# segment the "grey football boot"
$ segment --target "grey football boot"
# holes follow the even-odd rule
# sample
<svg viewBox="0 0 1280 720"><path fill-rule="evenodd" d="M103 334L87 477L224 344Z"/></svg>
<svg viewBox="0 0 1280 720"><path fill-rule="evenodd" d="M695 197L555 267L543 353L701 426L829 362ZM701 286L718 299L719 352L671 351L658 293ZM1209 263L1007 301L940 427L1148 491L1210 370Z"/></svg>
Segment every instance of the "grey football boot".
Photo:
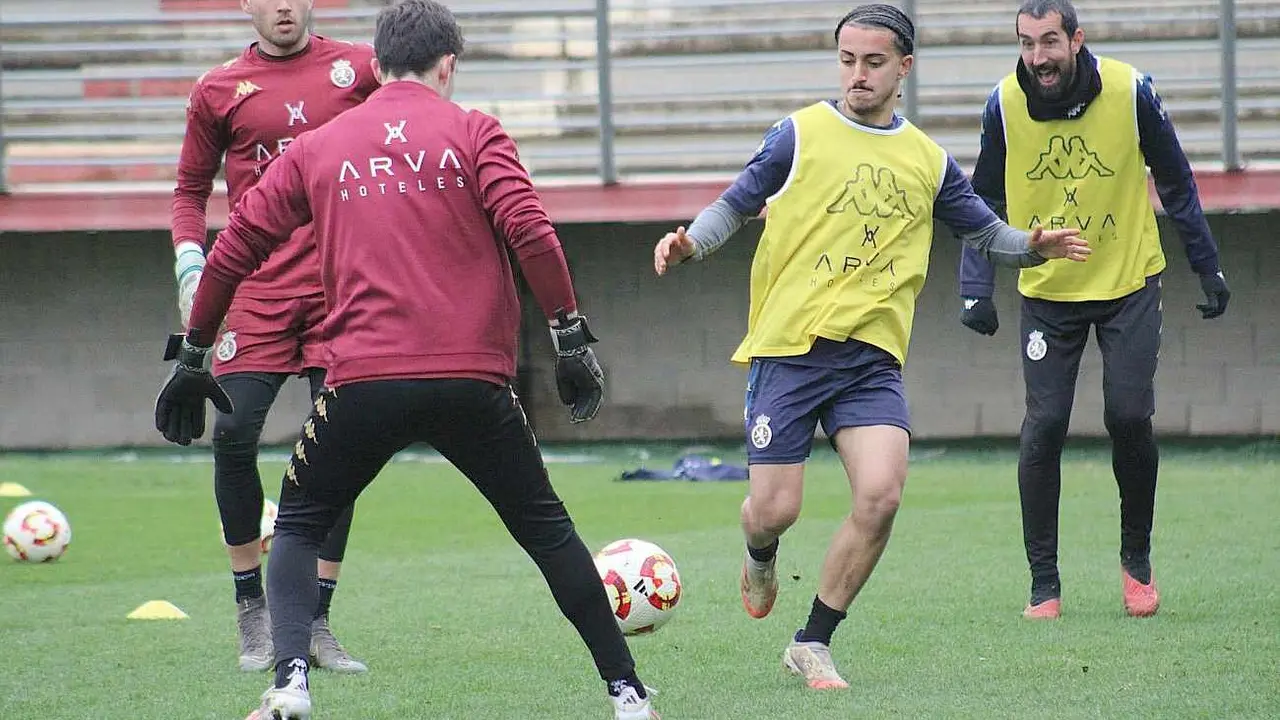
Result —
<svg viewBox="0 0 1280 720"><path fill-rule="evenodd" d="M237 622L240 644L239 667L243 672L256 672L268 670L273 666L274 656L270 617L265 596L254 598L248 598L237 603Z"/></svg>
<svg viewBox="0 0 1280 720"><path fill-rule="evenodd" d="M313 620L310 653L316 667L324 668L336 672L348 674L355 674L367 672L368 668L365 664L353 658L339 642L333 634L329 626L327 616L322 616Z"/></svg>

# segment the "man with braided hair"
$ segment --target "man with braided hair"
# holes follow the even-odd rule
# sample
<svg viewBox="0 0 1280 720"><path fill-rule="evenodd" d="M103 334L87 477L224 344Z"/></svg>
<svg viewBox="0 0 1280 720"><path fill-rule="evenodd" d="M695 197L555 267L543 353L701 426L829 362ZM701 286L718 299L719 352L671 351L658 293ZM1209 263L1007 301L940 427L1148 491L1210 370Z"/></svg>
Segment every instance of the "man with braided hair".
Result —
<svg viewBox="0 0 1280 720"><path fill-rule="evenodd" d="M1053 257L1083 261L1090 251L1075 230L1015 230L1004 223L978 198L954 158L894 111L896 96L913 63L914 28L909 18L893 6L878 4L855 8L835 26L842 97L806 107L775 124L734 184L685 228L666 235L654 249L657 274L687 259L703 260L768 204L768 215L752 268L748 331L732 360L749 367L745 407L750 489L740 512L747 547L741 578L741 597L748 615L761 619L771 612L778 589L775 566L780 536L797 520L801 507L804 465L819 421L845 466L854 506L831 540L809 617L783 653L784 666L815 689L846 688L829 650L832 634L872 572L887 544L906 479L910 429L902 375L917 296L925 280L935 218L946 224L966 244L996 263L1021 267L1038 265Z"/></svg>

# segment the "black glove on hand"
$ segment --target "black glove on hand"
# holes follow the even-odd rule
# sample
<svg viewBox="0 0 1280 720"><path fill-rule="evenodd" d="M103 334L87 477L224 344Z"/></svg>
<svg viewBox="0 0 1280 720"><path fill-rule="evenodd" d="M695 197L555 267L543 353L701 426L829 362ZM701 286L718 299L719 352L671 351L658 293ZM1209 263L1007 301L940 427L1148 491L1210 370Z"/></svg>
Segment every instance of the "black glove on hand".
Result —
<svg viewBox="0 0 1280 720"><path fill-rule="evenodd" d="M964 303L961 315L962 324L979 333L990 336L996 334L999 326L997 309L991 298L977 298L967 297L962 299Z"/></svg>
<svg viewBox="0 0 1280 720"><path fill-rule="evenodd" d="M571 319L562 311L557 314L558 326L550 328L557 355L555 370L557 389L561 402L569 408L571 422L578 423L592 419L597 413L601 404L604 390L604 378L603 373L589 344L598 340L590 331L583 316Z"/></svg>
<svg viewBox="0 0 1280 720"><path fill-rule="evenodd" d="M170 335L163 360L177 360L161 389L156 401L155 411L156 427L167 440L184 446L203 436L205 428L205 399L212 400L216 408L223 413L230 413L234 410L231 400L206 367L205 361L210 349L190 345L181 334Z"/></svg>
<svg viewBox="0 0 1280 720"><path fill-rule="evenodd" d="M1225 312L1230 296L1230 292L1225 281L1224 274L1220 271L1213 274L1200 275L1200 282L1202 289L1206 296L1206 302L1202 304L1197 304L1196 308L1202 312L1202 319L1210 319L1219 317Z"/></svg>

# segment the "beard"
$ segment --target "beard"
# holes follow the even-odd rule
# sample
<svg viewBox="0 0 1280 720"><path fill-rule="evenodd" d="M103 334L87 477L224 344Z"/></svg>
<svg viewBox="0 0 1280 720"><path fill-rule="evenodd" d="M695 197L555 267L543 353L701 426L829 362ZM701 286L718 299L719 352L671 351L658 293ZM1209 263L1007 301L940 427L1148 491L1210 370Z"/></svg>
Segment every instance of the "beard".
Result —
<svg viewBox="0 0 1280 720"><path fill-rule="evenodd" d="M1070 88L1074 79L1074 66L1061 67L1054 65L1050 65L1030 70L1030 74L1036 82L1036 87L1043 98L1047 100L1058 100L1064 97ZM1051 78L1049 85L1045 82Z"/></svg>

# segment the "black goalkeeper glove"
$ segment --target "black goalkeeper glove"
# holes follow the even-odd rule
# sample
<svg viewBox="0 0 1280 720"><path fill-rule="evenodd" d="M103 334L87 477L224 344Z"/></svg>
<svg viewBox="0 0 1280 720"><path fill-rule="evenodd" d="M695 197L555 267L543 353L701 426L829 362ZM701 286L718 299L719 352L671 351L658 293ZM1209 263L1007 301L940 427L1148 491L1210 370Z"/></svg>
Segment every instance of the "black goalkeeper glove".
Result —
<svg viewBox="0 0 1280 720"><path fill-rule="evenodd" d="M557 355L555 370L557 389L561 402L568 407L571 423L585 422L596 416L602 402L604 387L603 373L589 344L599 340L591 334L583 315L570 319L561 311L556 315L559 325L550 328Z"/></svg>
<svg viewBox="0 0 1280 720"><path fill-rule="evenodd" d="M1228 289L1223 272L1219 271L1212 274L1200 275L1200 283L1206 298L1206 302L1202 304L1197 304L1196 308L1202 312L1202 319L1210 319L1220 317L1226 310L1231 293Z"/></svg>
<svg viewBox="0 0 1280 720"><path fill-rule="evenodd" d="M963 302L963 308L961 312L961 320L962 324L977 332L985 335L992 336L997 332L999 325L997 309L991 298L984 298L964 297Z"/></svg>
<svg viewBox="0 0 1280 720"><path fill-rule="evenodd" d="M233 410L232 401L206 367L206 358L211 348L191 345L182 334L173 334L169 338L163 359L176 361L156 400L155 413L156 427L168 441L185 446L204 435L205 427L205 401L210 399L219 411L230 414Z"/></svg>

